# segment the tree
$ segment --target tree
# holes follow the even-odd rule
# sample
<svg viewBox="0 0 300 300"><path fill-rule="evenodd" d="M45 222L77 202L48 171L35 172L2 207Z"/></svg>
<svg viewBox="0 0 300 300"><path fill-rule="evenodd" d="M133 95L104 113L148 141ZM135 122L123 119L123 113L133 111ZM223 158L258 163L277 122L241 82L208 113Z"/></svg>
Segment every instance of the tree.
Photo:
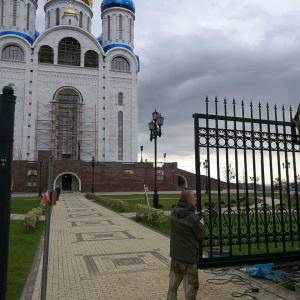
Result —
<svg viewBox="0 0 300 300"><path fill-rule="evenodd" d="M229 188L230 190L230 183L236 178L236 174L233 166L232 165L231 161L230 163L228 163L227 167L224 167L223 170L223 175L228 189Z"/></svg>

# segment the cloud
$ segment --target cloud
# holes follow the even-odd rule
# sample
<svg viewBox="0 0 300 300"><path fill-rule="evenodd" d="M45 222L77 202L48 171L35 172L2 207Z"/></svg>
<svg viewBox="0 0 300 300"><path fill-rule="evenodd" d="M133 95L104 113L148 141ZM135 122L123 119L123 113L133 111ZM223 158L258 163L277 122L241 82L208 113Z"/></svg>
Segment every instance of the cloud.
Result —
<svg viewBox="0 0 300 300"><path fill-rule="evenodd" d="M135 32L135 53L140 56L141 66L138 82L139 105L138 112L138 133L139 144L144 146L143 157L153 161L153 144L149 139L148 124L151 120L151 115L155 108L165 117L162 137L158 139L158 156L162 161L163 153L167 153L167 161L178 161L181 168L194 171L194 146L193 113L205 113L205 99L208 95L210 102L210 112L214 107L214 98L218 96L219 106L219 113L223 114L223 104L224 98L231 104L234 97L239 115L242 99L245 104L245 110L249 112L250 100L255 108L254 113L258 114L257 106L260 102L264 110L268 102L272 110L276 103L280 110L283 104L288 111L290 105L295 112L300 99L299 83L300 73L299 53L300 45L300 7L297 0L291 0L287 2L266 0L222 1L213 0L209 1L190 0L184 2L176 0L170 1L153 0L149 1L135 0L136 11ZM98 37L101 33L100 0L95 0L93 9L94 15L91 32ZM45 19L41 10L38 16L39 24Z"/></svg>

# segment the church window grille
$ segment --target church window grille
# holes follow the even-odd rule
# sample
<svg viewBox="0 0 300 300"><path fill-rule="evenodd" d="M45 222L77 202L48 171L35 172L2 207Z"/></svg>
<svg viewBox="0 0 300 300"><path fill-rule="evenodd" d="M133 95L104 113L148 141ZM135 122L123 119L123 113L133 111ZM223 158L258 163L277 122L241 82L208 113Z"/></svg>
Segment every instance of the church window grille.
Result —
<svg viewBox="0 0 300 300"><path fill-rule="evenodd" d="M123 93L119 92L121 93L118 93L118 104L119 106L123 106Z"/></svg>
<svg viewBox="0 0 300 300"><path fill-rule="evenodd" d="M54 62L54 53L53 49L49 46L48 45L44 45L43 47L42 45L39 51L39 63L46 63L53 64Z"/></svg>
<svg viewBox="0 0 300 300"><path fill-rule="evenodd" d="M79 27L82 28L82 24L83 14L81 11L79 14Z"/></svg>
<svg viewBox="0 0 300 300"><path fill-rule="evenodd" d="M59 151L58 158L61 159L77 159L79 135L80 109L80 99L78 93L71 89L66 88L59 92L55 105L56 105L54 119L56 123L55 125L56 131L55 133L56 137L56 147Z"/></svg>
<svg viewBox="0 0 300 300"><path fill-rule="evenodd" d="M122 57L115 57L112 61L111 65L111 69L115 71L119 71L130 72L129 62L124 58Z"/></svg>
<svg viewBox="0 0 300 300"><path fill-rule="evenodd" d="M59 18L60 20L60 11L58 7L56 10L56 25L59 25L60 24L59 20L60 22Z"/></svg>
<svg viewBox="0 0 300 300"><path fill-rule="evenodd" d="M123 160L123 112L119 111L118 114L118 160Z"/></svg>
<svg viewBox="0 0 300 300"><path fill-rule="evenodd" d="M17 14L17 0L14 0L13 3L13 26L16 26Z"/></svg>
<svg viewBox="0 0 300 300"><path fill-rule="evenodd" d="M16 61L24 61L24 52L20 47L13 45L9 45L4 48L1 55L1 59L5 60Z"/></svg>
<svg viewBox="0 0 300 300"><path fill-rule="evenodd" d="M108 16L107 20L108 24L107 33L107 39L110 40L110 36L111 24L110 16Z"/></svg>
<svg viewBox="0 0 300 300"><path fill-rule="evenodd" d="M30 4L27 4L27 27L26 25L27 30L29 30L30 20Z"/></svg>
<svg viewBox="0 0 300 300"><path fill-rule="evenodd" d="M84 62L84 67L98 68L98 62L99 58L97 53L95 51L91 50L90 50L85 53Z"/></svg>
<svg viewBox="0 0 300 300"><path fill-rule="evenodd" d="M122 25L122 16L120 13L119 18L119 39L122 39L123 23Z"/></svg>
<svg viewBox="0 0 300 300"><path fill-rule="evenodd" d="M80 44L76 39L69 37L68 37L61 40L58 47L58 64L80 66L80 62L81 54Z"/></svg>

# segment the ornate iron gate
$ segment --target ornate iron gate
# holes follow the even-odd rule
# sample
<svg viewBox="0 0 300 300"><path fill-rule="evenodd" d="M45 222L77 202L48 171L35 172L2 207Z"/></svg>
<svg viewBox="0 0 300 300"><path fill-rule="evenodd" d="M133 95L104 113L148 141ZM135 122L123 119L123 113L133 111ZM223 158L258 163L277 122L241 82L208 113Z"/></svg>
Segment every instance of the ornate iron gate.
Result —
<svg viewBox="0 0 300 300"><path fill-rule="evenodd" d="M196 185L197 209L201 214L206 225L207 235L200 243L200 249L199 267L204 268L272 262L300 260L300 206L299 202L300 190L300 156L299 148L300 105L294 118L291 107L288 112L283 107L280 111L275 105L272 119L269 104L264 112L260 104L254 109L252 102L247 109L242 101L240 117L236 113L236 103L234 99L229 116L226 98L220 108L216 98L212 106L206 98L206 114L194 114Z"/></svg>

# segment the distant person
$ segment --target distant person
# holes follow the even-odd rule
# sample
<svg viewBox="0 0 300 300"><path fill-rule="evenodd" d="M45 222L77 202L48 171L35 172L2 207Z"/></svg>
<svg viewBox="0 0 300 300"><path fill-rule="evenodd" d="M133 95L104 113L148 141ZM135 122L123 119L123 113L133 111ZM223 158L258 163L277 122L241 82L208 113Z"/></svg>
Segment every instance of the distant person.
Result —
<svg viewBox="0 0 300 300"><path fill-rule="evenodd" d="M170 220L171 227L170 238L170 250L171 264L169 278L169 288L167 298L167 300L177 300L177 291L180 284L183 280L183 286L185 294L185 299L191 300L195 300L199 287L198 269L197 265L198 259L198 254L199 240L204 237L205 231L204 225L200 221L200 217L195 212L195 197L192 191L185 190L180 194L180 199L176 206L172 209Z"/></svg>
<svg viewBox="0 0 300 300"><path fill-rule="evenodd" d="M55 189L56 190L57 200L58 201L59 201L59 197L62 190L58 184Z"/></svg>

